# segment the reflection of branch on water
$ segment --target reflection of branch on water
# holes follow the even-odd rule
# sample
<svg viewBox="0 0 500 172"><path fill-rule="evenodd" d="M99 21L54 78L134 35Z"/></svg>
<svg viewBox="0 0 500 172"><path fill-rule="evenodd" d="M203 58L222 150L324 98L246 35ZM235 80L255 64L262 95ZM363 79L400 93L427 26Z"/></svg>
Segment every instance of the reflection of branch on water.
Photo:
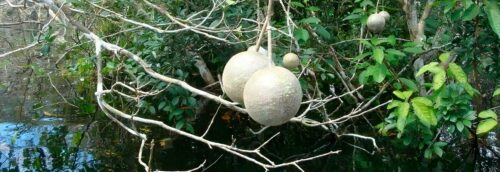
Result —
<svg viewBox="0 0 500 172"><path fill-rule="evenodd" d="M76 145L75 148L74 156L72 164L73 169L75 169L76 165L76 163L78 156L78 152L79 152L82 141L84 139L86 134L89 130L92 124L96 122L95 119L95 117L97 113L97 111L93 113L91 119L87 124L84 131L81 134L81 136Z"/></svg>

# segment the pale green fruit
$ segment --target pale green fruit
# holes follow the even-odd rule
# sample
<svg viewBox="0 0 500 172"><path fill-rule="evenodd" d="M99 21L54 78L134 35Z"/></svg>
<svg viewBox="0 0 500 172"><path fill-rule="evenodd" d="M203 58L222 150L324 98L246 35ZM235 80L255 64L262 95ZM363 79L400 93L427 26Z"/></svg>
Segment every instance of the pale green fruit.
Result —
<svg viewBox="0 0 500 172"><path fill-rule="evenodd" d="M243 105L243 93L244 87L248 79L258 70L268 66L269 63L266 57L254 51L244 51L232 56L230 60L226 64L223 71L222 78L223 89L230 99Z"/></svg>
<svg viewBox="0 0 500 172"><path fill-rule="evenodd" d="M298 67L300 64L300 60L298 56L296 54L292 53L290 53L286 54L283 58L283 66L288 69L292 69Z"/></svg>
<svg viewBox="0 0 500 172"><path fill-rule="evenodd" d="M390 18L390 14L386 11L380 11L378 14L382 16L383 16L383 19L384 17L386 24Z"/></svg>
<svg viewBox="0 0 500 172"><path fill-rule="evenodd" d="M245 85L244 94L244 98L245 106L250 117L255 121L266 126L277 126L285 123L295 116L299 109L302 99L302 91L298 79L288 70L282 67L272 66L261 69L254 73Z"/></svg>
<svg viewBox="0 0 500 172"><path fill-rule="evenodd" d="M369 16L367 22L367 26L370 31L376 33L378 33L384 30L385 25L385 21L384 17L378 14L373 14Z"/></svg>

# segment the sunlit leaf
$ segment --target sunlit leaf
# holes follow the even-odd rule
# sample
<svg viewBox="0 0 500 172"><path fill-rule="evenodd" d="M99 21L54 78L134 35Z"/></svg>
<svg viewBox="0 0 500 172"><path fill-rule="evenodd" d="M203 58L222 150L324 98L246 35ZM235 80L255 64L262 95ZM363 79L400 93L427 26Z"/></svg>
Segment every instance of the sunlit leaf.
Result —
<svg viewBox="0 0 500 172"><path fill-rule="evenodd" d="M404 100L408 100L411 96L413 92L414 91L401 91L395 90L397 91L393 91L393 94L397 96L399 98Z"/></svg>
<svg viewBox="0 0 500 172"><path fill-rule="evenodd" d="M379 48L375 48L374 50L373 48L373 57L376 62L380 64L382 64L384 59L384 52L383 50Z"/></svg>
<svg viewBox="0 0 500 172"><path fill-rule="evenodd" d="M467 83L467 76L460 66L455 63L450 63L448 67L448 71L452 74L457 81L461 83Z"/></svg>
<svg viewBox="0 0 500 172"><path fill-rule="evenodd" d="M397 127L399 131L404 132L405 124L406 126L406 121L409 111L410 107L409 103L405 102L403 104L402 102L398 108L398 113L399 115L397 121Z"/></svg>
<svg viewBox="0 0 500 172"><path fill-rule="evenodd" d="M493 94L493 96L497 96L500 95L500 88L498 89L496 89Z"/></svg>
<svg viewBox="0 0 500 172"><path fill-rule="evenodd" d="M482 120L478 125L478 126L476 130L476 134L481 134L486 133L490 131L495 128L498 122L496 121L498 120L492 119L485 119L487 120Z"/></svg>
<svg viewBox="0 0 500 172"><path fill-rule="evenodd" d="M402 102L398 100L394 100L392 101L388 104L387 109L392 109L399 106Z"/></svg>
<svg viewBox="0 0 500 172"><path fill-rule="evenodd" d="M486 119L487 118L492 118L496 120L497 120L497 115L494 111L490 110L487 110L480 112L478 116L480 118Z"/></svg>
<svg viewBox="0 0 500 172"><path fill-rule="evenodd" d="M449 59L450 53L443 53L439 56L439 60L442 62L445 62Z"/></svg>
<svg viewBox="0 0 500 172"><path fill-rule="evenodd" d="M436 68L437 67L439 63L435 62L432 62L428 64L423 66L423 67L420 68L416 75L417 76L418 76L432 69L432 68Z"/></svg>
<svg viewBox="0 0 500 172"><path fill-rule="evenodd" d="M415 112L415 113L421 122L423 124L428 127L434 126L437 125L437 119L435 115L435 112L432 106L432 101L427 98L423 97L417 97L413 99L412 100L412 106Z"/></svg>
<svg viewBox="0 0 500 172"><path fill-rule="evenodd" d="M474 96L475 94L479 94L479 91L476 89L472 87L473 86L468 83L465 83L464 86L465 91L471 96Z"/></svg>
<svg viewBox="0 0 500 172"><path fill-rule="evenodd" d="M446 72L443 70L439 70L438 72L434 74L433 79L432 89L434 90L438 90L439 89L443 86L446 81Z"/></svg>
<svg viewBox="0 0 500 172"><path fill-rule="evenodd" d="M493 31L497 34L498 38L500 38L500 10L499 8L496 0L484 0L483 2L485 5L485 10L488 17L489 22L491 27Z"/></svg>

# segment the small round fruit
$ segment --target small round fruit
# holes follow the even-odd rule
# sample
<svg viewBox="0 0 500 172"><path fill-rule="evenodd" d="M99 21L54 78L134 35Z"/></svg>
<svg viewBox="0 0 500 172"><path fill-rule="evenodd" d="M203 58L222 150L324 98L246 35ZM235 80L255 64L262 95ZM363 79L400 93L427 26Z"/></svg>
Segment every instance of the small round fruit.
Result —
<svg viewBox="0 0 500 172"><path fill-rule="evenodd" d="M367 22L367 26L370 31L376 33L378 33L384 30L385 25L385 21L384 17L378 14L371 14L368 18Z"/></svg>
<svg viewBox="0 0 500 172"><path fill-rule="evenodd" d="M243 93L244 87L249 78L258 70L268 66L269 63L266 57L256 52L252 51L244 51L232 56L230 60L226 64L223 71L222 78L223 89L230 99L243 105Z"/></svg>
<svg viewBox="0 0 500 172"><path fill-rule="evenodd" d="M244 91L244 102L249 115L254 121L266 126L275 126L283 124L287 122L296 115L300 107L302 99L302 91L298 79L288 70L282 67L272 66L260 70L253 74L246 84Z"/></svg>
<svg viewBox="0 0 500 172"><path fill-rule="evenodd" d="M380 11L378 14L382 16L383 16L383 18L385 19L385 23L386 21L387 23L390 18L390 14L386 11Z"/></svg>
<svg viewBox="0 0 500 172"><path fill-rule="evenodd" d="M298 67L300 64L300 60L298 56L296 54L292 53L290 53L286 54L283 58L283 66L288 69L292 69Z"/></svg>

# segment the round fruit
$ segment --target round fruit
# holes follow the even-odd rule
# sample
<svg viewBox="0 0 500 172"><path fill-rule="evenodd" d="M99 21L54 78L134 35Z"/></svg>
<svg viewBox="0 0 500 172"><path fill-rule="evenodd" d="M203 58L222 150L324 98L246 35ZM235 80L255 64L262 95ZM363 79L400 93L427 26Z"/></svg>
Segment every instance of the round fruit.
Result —
<svg viewBox="0 0 500 172"><path fill-rule="evenodd" d="M261 54L265 56L267 56L267 52L268 54L267 50L261 47L257 50L256 45L251 45L253 46L248 47L247 51L257 51Z"/></svg>
<svg viewBox="0 0 500 172"><path fill-rule="evenodd" d="M302 99L302 91L298 79L288 70L282 67L270 66L255 72L245 85L244 94L244 98L245 106L250 117L257 122L263 125L270 126L277 126L285 123L295 116L299 109Z"/></svg>
<svg viewBox="0 0 500 172"><path fill-rule="evenodd" d="M248 79L258 70L268 66L269 63L266 57L256 52L252 51L244 51L232 56L225 66L223 72L222 77L223 89L230 99L243 105L243 93L244 87Z"/></svg>
<svg viewBox="0 0 500 172"><path fill-rule="evenodd" d="M290 53L286 54L283 58L283 65L285 68L292 69L298 67L300 65L300 61L298 56L296 54L292 53Z"/></svg>
<svg viewBox="0 0 500 172"><path fill-rule="evenodd" d="M378 14L382 16L383 16L383 18L385 19L385 23L386 21L387 23L390 18L390 14L386 11L380 11Z"/></svg>
<svg viewBox="0 0 500 172"><path fill-rule="evenodd" d="M378 14L371 14L368 18L367 22L367 26L370 31L376 33L380 32L384 30L385 22L385 21L384 17Z"/></svg>

